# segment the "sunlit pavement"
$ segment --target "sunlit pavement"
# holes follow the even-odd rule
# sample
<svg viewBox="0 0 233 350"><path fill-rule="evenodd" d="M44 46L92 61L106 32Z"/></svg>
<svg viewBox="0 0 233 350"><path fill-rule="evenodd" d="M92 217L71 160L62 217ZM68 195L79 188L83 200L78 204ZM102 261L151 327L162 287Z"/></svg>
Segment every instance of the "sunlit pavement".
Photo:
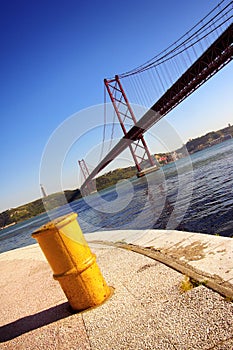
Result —
<svg viewBox="0 0 233 350"><path fill-rule="evenodd" d="M209 274L213 274L213 265L218 265L219 271L224 271L227 277L232 271L227 272L221 266L230 255L233 240L217 237L208 247L206 234L202 238L194 234L186 235L182 233L179 240L177 235L167 233L166 243L163 236L165 231L154 232L132 231L112 231L111 236L106 233L86 235L92 251L96 253L98 263L107 282L112 288L114 294L101 306L79 313L72 314L59 283L52 279L52 272L37 244L0 254L1 288L1 324L0 333L1 349L127 349L233 349L233 304L225 297L202 284L186 292L181 291L180 286L185 277L182 273L154 259L127 249L106 245L106 241L117 242L126 248L126 242L138 247L154 247L154 253L173 256L173 261L187 262L199 271L204 265L203 274L207 273L207 264L203 263L208 258L213 257L214 264L209 264ZM231 279L227 279L228 292ZM223 254L222 244L225 244L225 254ZM105 242L96 244L97 240ZM193 242L194 237L199 244ZM155 244L155 235L158 240Z"/></svg>

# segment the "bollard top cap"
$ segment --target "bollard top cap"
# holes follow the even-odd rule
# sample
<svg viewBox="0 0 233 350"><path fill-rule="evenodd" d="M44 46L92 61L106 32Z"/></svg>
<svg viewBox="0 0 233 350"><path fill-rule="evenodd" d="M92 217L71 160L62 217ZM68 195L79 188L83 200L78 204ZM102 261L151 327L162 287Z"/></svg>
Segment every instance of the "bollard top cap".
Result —
<svg viewBox="0 0 233 350"><path fill-rule="evenodd" d="M78 215L78 214L73 212L71 213L70 213L66 215L59 217L51 221L51 223L57 227L57 228L61 228L62 226L66 225L70 222L76 220L76 219Z"/></svg>
<svg viewBox="0 0 233 350"><path fill-rule="evenodd" d="M78 214L73 212L66 215L56 218L53 220L45 224L35 231L33 232L32 237L33 237L43 232L48 230L59 229L64 226L73 221L77 219Z"/></svg>

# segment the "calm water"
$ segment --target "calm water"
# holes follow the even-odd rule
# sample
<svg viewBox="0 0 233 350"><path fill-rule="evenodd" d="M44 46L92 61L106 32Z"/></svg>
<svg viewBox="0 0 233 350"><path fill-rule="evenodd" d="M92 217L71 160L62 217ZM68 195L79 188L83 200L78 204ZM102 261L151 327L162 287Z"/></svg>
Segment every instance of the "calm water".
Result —
<svg viewBox="0 0 233 350"><path fill-rule="evenodd" d="M191 156L166 165L156 172L140 179L134 178L120 182L115 186L74 202L70 205L64 206L47 214L43 214L34 218L0 231L0 252L6 251L31 244L36 243L31 237L31 232L53 218L75 210L78 214L78 221L84 233L103 230L126 229L147 229L151 228L174 229L213 234L218 234L224 236L233 236L233 139L196 153Z"/></svg>

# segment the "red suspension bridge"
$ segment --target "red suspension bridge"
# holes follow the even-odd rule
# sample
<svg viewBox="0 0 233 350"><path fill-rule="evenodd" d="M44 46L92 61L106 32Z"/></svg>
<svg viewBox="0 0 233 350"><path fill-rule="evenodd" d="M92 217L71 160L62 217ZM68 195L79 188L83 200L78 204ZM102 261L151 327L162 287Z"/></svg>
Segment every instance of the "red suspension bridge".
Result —
<svg viewBox="0 0 233 350"><path fill-rule="evenodd" d="M144 133L209 79L233 59L233 1L227 1L223 0L200 21L174 43L157 55L142 65L132 70L109 79L105 79L104 83L123 133L123 137L99 163L95 169L89 172L84 160L78 161L85 180L81 188L84 193L90 193L93 189L92 179L122 152L128 147L135 163L139 176L156 169L155 159L151 154L144 138ZM137 121L130 101L147 107L147 112ZM124 79L124 89L122 83Z"/></svg>

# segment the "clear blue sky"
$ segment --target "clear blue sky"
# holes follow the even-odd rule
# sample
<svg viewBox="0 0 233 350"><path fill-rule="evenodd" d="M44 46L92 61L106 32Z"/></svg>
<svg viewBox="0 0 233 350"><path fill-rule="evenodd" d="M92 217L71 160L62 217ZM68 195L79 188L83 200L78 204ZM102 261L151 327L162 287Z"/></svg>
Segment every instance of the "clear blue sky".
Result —
<svg viewBox="0 0 233 350"><path fill-rule="evenodd" d="M172 1L138 0L119 1L39 0L32 1L26 0L1 0L0 5L0 27L1 36L0 67L1 83L0 87L1 145L1 173L0 177L1 195L0 211L20 205L40 197L39 175L40 163L44 148L51 134L66 118L83 109L103 102L103 79L128 70L143 63L169 45L189 29L220 1L205 0L187 1L182 0ZM221 128L233 122L232 81L233 68L231 63L169 114L166 118L174 127L184 140ZM84 157L84 150L79 148L78 160ZM103 115L96 115L92 117L102 122ZM72 180L69 187L74 188L79 185ZM69 172L77 173L72 164Z"/></svg>

